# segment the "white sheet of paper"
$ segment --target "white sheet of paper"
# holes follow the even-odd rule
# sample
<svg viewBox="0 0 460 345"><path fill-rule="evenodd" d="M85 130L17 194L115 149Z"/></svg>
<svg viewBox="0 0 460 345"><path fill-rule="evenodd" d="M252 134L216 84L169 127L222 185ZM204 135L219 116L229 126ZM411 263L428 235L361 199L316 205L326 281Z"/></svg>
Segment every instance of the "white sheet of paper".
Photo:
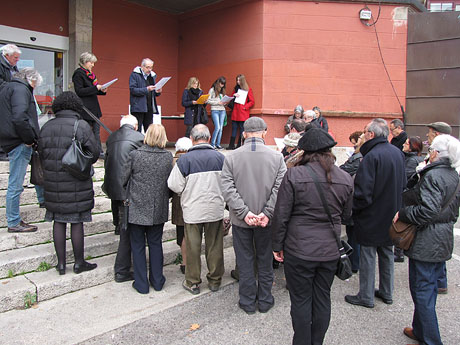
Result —
<svg viewBox="0 0 460 345"><path fill-rule="evenodd" d="M280 152L284 149L285 145L284 142L284 138L274 138L275 143L277 147Z"/></svg>
<svg viewBox="0 0 460 345"><path fill-rule="evenodd" d="M118 81L118 78L116 78L102 85L101 89L105 89L107 88L117 81Z"/></svg>
<svg viewBox="0 0 460 345"><path fill-rule="evenodd" d="M162 79L155 84L155 89L157 90L163 87L171 78L172 77L163 77Z"/></svg>
<svg viewBox="0 0 460 345"><path fill-rule="evenodd" d="M240 96L236 97L235 98L235 103L238 103L244 105L246 102L247 97L248 93L248 91L241 89L239 89L237 93Z"/></svg>
<svg viewBox="0 0 460 345"><path fill-rule="evenodd" d="M227 103L233 99L235 97L230 97L226 95L221 99L222 104L223 103Z"/></svg>

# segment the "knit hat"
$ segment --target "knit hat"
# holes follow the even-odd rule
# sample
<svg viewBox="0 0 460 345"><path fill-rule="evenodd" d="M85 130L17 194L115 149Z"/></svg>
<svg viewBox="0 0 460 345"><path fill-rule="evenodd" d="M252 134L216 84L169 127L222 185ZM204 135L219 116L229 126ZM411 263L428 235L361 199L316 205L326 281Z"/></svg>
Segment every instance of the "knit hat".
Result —
<svg viewBox="0 0 460 345"><path fill-rule="evenodd" d="M297 147L299 139L300 139L301 135L298 133L289 133L284 137L283 144L284 142L285 146L292 147Z"/></svg>
<svg viewBox="0 0 460 345"><path fill-rule="evenodd" d="M318 128L311 128L301 137L298 144L298 148L307 152L314 152L323 150L331 148L337 144L331 136L327 132L322 129Z"/></svg>
<svg viewBox="0 0 460 345"><path fill-rule="evenodd" d="M449 158L452 167L459 171L460 169L460 141L452 136L446 134L442 134L435 137L431 143L430 148L438 152L438 155L440 158L445 157Z"/></svg>
<svg viewBox="0 0 460 345"><path fill-rule="evenodd" d="M451 126L444 122L435 122L428 124L427 127L431 128L436 131L443 134L449 134L449 136L452 132L452 130Z"/></svg>
<svg viewBox="0 0 460 345"><path fill-rule="evenodd" d="M262 118L253 116L255 117L251 117L244 122L244 132L259 132L267 130L267 126L265 122Z"/></svg>

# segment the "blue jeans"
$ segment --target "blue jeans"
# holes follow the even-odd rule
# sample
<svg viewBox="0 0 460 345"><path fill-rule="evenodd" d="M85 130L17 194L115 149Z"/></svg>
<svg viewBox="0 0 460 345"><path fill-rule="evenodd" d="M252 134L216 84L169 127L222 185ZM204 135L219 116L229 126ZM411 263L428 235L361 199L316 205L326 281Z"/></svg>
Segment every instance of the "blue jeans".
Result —
<svg viewBox="0 0 460 345"><path fill-rule="evenodd" d="M39 203L40 204L44 203L45 199L44 198L44 188L43 186L35 185L36 195L37 195L37 199Z"/></svg>
<svg viewBox="0 0 460 345"><path fill-rule="evenodd" d="M23 186L24 180L26 173L27 167L30 161L32 152L32 147L29 147L24 144L21 144L8 153L9 161L9 172L8 187L6 197L6 214L8 227L15 227L20 223L21 219L19 211L20 200L20 196L24 189Z"/></svg>
<svg viewBox="0 0 460 345"><path fill-rule="evenodd" d="M220 146L223 128L224 120L225 120L226 112L225 110L212 110L211 113L212 119L215 127L214 131L212 135L211 144L213 146Z"/></svg>
<svg viewBox="0 0 460 345"><path fill-rule="evenodd" d="M442 274L438 277L437 282L437 287L440 288L447 288L447 271L446 264L445 262L443 263Z"/></svg>
<svg viewBox="0 0 460 345"><path fill-rule="evenodd" d="M436 312L437 286L437 281L442 274L445 262L434 263L415 260L409 258L409 283L411 295L414 303L414 310L412 326L414 334L421 344L434 345L442 345Z"/></svg>

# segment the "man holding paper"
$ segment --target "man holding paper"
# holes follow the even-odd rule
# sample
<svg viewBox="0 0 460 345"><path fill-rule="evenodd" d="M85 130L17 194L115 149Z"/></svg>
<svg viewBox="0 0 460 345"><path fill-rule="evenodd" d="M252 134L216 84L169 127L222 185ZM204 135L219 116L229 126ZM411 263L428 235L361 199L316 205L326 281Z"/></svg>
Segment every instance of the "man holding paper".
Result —
<svg viewBox="0 0 460 345"><path fill-rule="evenodd" d="M156 74L153 70L154 62L148 58L144 58L140 66L135 67L132 73L131 73L129 81L131 114L137 118L139 123L138 130L140 133L143 127L145 133L149 126L153 121L153 114L159 114L156 101L156 97L161 94L161 88L156 88Z"/></svg>

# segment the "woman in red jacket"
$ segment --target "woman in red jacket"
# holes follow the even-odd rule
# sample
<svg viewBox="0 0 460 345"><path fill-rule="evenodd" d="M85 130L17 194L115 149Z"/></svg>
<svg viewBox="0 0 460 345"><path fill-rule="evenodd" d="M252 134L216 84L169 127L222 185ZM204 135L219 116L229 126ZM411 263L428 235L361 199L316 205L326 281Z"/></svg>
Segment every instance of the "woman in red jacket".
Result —
<svg viewBox="0 0 460 345"><path fill-rule="evenodd" d="M231 150L235 149L235 139L239 127L239 136L236 148L240 147L242 138L243 128L244 121L249 118L250 110L255 104L253 93L251 88L249 87L245 77L243 74L239 74L236 78L237 83L234 89L234 94L235 98L234 105L231 117L232 121L232 133L228 149ZM238 103L238 97L244 97L247 91L247 95L243 104ZM237 93L240 89L246 92Z"/></svg>

